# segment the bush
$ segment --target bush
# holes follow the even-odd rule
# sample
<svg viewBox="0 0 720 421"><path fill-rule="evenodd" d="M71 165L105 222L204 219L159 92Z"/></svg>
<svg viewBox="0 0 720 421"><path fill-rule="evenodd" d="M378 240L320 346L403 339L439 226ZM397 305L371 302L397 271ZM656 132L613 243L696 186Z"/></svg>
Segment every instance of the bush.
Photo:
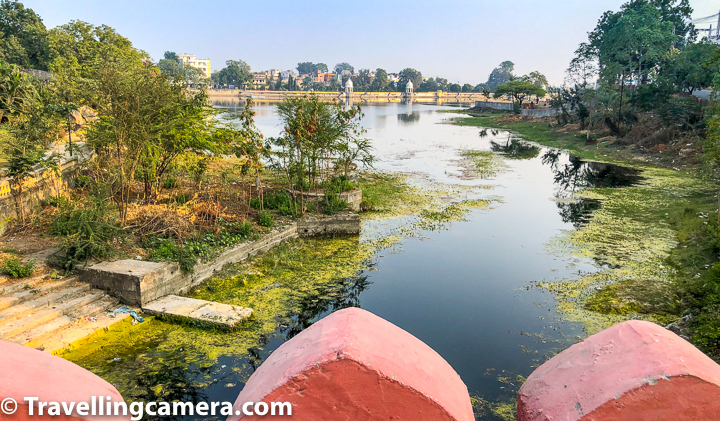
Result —
<svg viewBox="0 0 720 421"><path fill-rule="evenodd" d="M702 128L703 124L703 110L701 106L694 97L674 97L658 108L658 113L665 124L672 126L681 131L687 131Z"/></svg>
<svg viewBox="0 0 720 421"><path fill-rule="evenodd" d="M207 261L224 249L235 245L252 237L253 233L253 227L251 221L237 222L224 223L218 233L207 233L179 243L174 239L155 237L149 237L143 240L143 246L149 250L148 261L177 261L184 272L192 273L198 260Z"/></svg>
<svg viewBox="0 0 720 421"><path fill-rule="evenodd" d="M163 183L163 187L166 189L172 189L177 187L178 185L178 179L174 177L169 175L164 179Z"/></svg>
<svg viewBox="0 0 720 421"><path fill-rule="evenodd" d="M90 202L82 203L73 203L62 211L53 221L50 230L51 234L64 237L59 248L64 255L61 262L65 269L70 270L80 263L85 262L92 258L100 258L109 257L113 252L113 248L110 243L114 238L122 234L122 230L110 213L107 205L108 200L93 196Z"/></svg>
<svg viewBox="0 0 720 421"><path fill-rule="evenodd" d="M259 210L262 208L262 203L259 197L255 197L250 200L250 206L252 209Z"/></svg>
<svg viewBox="0 0 720 421"><path fill-rule="evenodd" d="M332 215L337 213L347 208L347 203L343 200L339 198L337 193L331 191L327 191L325 195L325 199L323 203L323 210L325 214Z"/></svg>
<svg viewBox="0 0 720 421"><path fill-rule="evenodd" d="M272 215L268 212L267 211L263 211L258 214L258 225L270 228L271 227L272 227L274 222L273 219Z"/></svg>
<svg viewBox="0 0 720 421"><path fill-rule="evenodd" d="M31 276L35 269L35 261L33 260L23 263L19 258L14 257L9 259L4 263L3 268L3 273L4 273L12 278L23 278Z"/></svg>
<svg viewBox="0 0 720 421"><path fill-rule="evenodd" d="M46 198L43 202L43 206L46 207L51 207L62 208L69 204L69 203L68 199L63 196L53 196Z"/></svg>
<svg viewBox="0 0 720 421"><path fill-rule="evenodd" d="M264 208L269 209L277 209L281 215L290 216L296 214L296 205L289 193L283 190L276 190L268 193L264 198Z"/></svg>

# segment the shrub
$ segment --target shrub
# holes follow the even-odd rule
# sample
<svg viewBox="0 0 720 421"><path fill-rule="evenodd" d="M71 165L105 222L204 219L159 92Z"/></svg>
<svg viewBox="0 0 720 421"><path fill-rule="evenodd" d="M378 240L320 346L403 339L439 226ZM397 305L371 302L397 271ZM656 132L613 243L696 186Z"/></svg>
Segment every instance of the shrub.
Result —
<svg viewBox="0 0 720 421"><path fill-rule="evenodd" d="M261 202L260 198L256 197L250 200L250 206L251 208L256 210L260 210L262 206L261 207Z"/></svg>
<svg viewBox="0 0 720 421"><path fill-rule="evenodd" d="M286 216L295 215L296 211L296 205L289 193L283 190L276 190L268 193L264 198L264 208L269 209L274 209L278 210L280 214Z"/></svg>
<svg viewBox="0 0 720 421"><path fill-rule="evenodd" d="M258 218L258 225L270 228L273 224L274 223L272 215L268 212L267 211L263 211L259 213Z"/></svg>
<svg viewBox="0 0 720 421"><path fill-rule="evenodd" d="M323 207L324 213L330 215L335 214L347 208L347 203L343 200L339 198L337 193L331 191L327 191L325 195L325 199L323 203Z"/></svg>
<svg viewBox="0 0 720 421"><path fill-rule="evenodd" d="M62 208L69 204L69 203L68 199L63 196L53 196L46 198L43 202L43 206L47 207L51 207Z"/></svg>
<svg viewBox="0 0 720 421"><path fill-rule="evenodd" d="M60 261L66 269L71 271L78 263L85 262L92 258L102 258L110 256L113 252L113 248L110 243L114 238L122 234L122 230L110 213L107 206L108 200L97 197L92 197L90 202L82 203L74 203L64 209L53 221L50 230L51 234L65 237L60 244L60 249L64 255Z"/></svg>
<svg viewBox="0 0 720 421"><path fill-rule="evenodd" d="M3 273L4 273L12 278L23 278L31 276L35 269L35 261L33 260L24 263L14 256L5 262L3 266Z"/></svg>
<svg viewBox="0 0 720 421"><path fill-rule="evenodd" d="M178 185L178 180L177 178L170 175L164 179L163 183L163 187L166 189L172 189L177 187Z"/></svg>

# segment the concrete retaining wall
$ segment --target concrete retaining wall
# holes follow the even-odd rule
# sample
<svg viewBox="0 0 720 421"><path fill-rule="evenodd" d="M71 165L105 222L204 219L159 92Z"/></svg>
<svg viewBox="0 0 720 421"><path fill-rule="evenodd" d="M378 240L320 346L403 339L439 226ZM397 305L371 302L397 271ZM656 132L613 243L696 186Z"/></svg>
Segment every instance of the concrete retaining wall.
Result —
<svg viewBox="0 0 720 421"><path fill-rule="evenodd" d="M148 303L168 295L181 294L208 279L216 272L221 270L226 265L240 262L259 253L268 251L279 244L292 238L329 235L356 235L360 233L360 220L358 214L337 214L339 215L304 219L274 231L253 242L240 244L226 251L208 263L197 262L193 273L184 273L177 262L161 263L132 260L124 260L112 262L102 262L86 268L79 268L80 279L108 292L128 304L143 307Z"/></svg>
<svg viewBox="0 0 720 421"><path fill-rule="evenodd" d="M24 212L26 216L32 213L32 210L41 205L44 200L52 196L56 196L66 189L68 185L72 183L77 175L78 165L77 159L73 159L59 164L59 171L40 169L36 170L34 177L27 179L23 184L23 196L22 194ZM18 213L17 200L17 188L13 185L9 179L0 179L0 236L4 232L6 225L6 221L13 219L21 219Z"/></svg>
<svg viewBox="0 0 720 421"><path fill-rule="evenodd" d="M548 108L543 108L541 109L521 109L520 112L522 115L540 118L545 117L552 117L558 114L558 111L556 109ZM504 111L513 111L513 104L509 102L481 101L476 101L474 106L487 108Z"/></svg>

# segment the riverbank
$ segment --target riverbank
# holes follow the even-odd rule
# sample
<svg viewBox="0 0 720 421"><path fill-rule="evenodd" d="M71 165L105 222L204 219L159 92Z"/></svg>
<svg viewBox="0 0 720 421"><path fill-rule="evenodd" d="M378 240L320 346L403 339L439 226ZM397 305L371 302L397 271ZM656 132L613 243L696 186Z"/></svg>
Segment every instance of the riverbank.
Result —
<svg viewBox="0 0 720 421"><path fill-rule="evenodd" d="M717 187L697 167L682 165L666 158L645 154L613 142L586 144L586 134L561 131L545 122L502 121L498 116L473 116L454 120L457 125L509 130L524 140L550 147L567 150L585 160L623 165L637 170L640 181L624 188L602 187L587 188L574 194L578 211L587 203L598 203L577 230L568 232L555 239L548 247L557 253L564 253L592 258L600 265L601 270L558 282L536 282L534 286L554 293L558 300L558 308L568 320L582 322L588 335L627 319L644 319L672 327L678 333L686 337L716 360L720 360L717 341L720 323L716 310L720 305L717 293L720 267L718 260Z"/></svg>

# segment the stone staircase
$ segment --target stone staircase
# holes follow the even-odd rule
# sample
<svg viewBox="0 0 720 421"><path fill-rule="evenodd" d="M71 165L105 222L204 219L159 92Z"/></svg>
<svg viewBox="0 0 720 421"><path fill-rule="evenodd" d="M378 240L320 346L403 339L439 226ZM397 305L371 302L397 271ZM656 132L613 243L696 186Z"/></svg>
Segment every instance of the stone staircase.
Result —
<svg viewBox="0 0 720 421"><path fill-rule="evenodd" d="M77 276L70 276L60 279L53 279L48 273L30 278L17 280L0 276L0 339L28 346L52 353L68 347L75 342L125 319L130 314L111 314L112 310L121 306L120 302L104 292L78 280Z"/></svg>

